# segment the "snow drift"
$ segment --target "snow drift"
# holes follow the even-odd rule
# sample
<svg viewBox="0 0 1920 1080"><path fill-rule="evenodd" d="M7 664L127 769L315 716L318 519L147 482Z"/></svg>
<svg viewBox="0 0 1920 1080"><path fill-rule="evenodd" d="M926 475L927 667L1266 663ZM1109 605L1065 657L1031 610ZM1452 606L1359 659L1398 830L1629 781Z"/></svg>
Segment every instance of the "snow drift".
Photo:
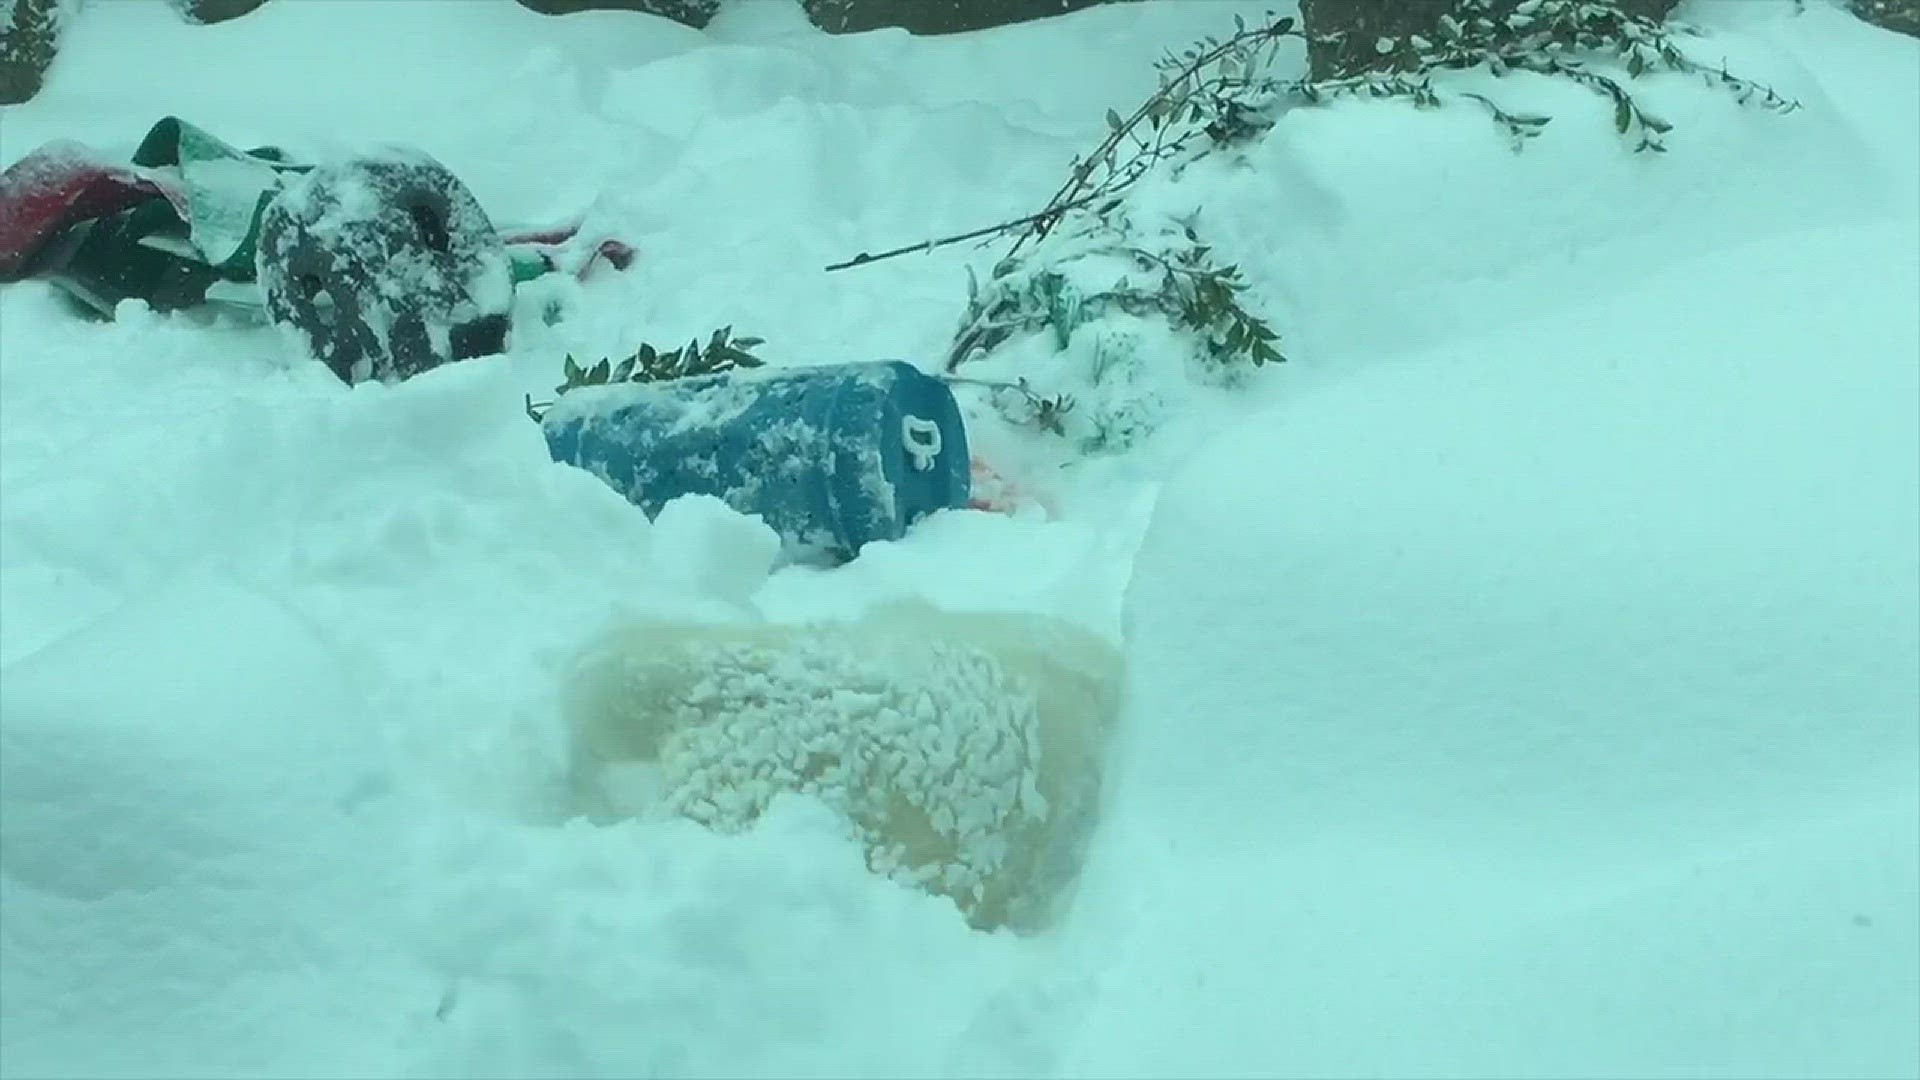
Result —
<svg viewBox="0 0 1920 1080"><path fill-rule="evenodd" d="M77 324L34 285L0 293L0 1072L41 1076L1920 1075L1916 748L1916 223L1920 74L1915 45L1812 2L1693 3L1707 51L1805 103L1790 117L1751 113L1686 79L1648 79L1648 104L1676 125L1664 157L1628 157L1586 92L1516 79L1500 100L1556 119L1518 158L1482 114L1358 102L1290 115L1264 142L1162 194L1170 211L1205 202L1207 236L1248 274L1295 362L1191 417L1174 453L1029 472L1059 514L943 514L833 572L768 568L749 522L689 506L649 521L592 476L554 464L521 403L553 386L564 352L600 357L736 325L776 364L941 354L963 302L966 246L829 276L835 258L1030 212L1102 130L1101 112L1151 91L1151 58L1264 5L1137 3L957 39L814 35L784 2L732 4L705 33L612 12L548 20L494 1L403 5L281 0L240 21L185 28L160 4L91 4L45 92L0 129L7 161L56 136L110 148L168 112L314 159L398 141L444 160L501 218L552 219L582 207L642 249L629 274L552 288L562 321L528 320L510 355L353 390L260 331L129 310L113 325ZM782 795L737 836L670 819L567 821L563 672L610 619L848 621L889 600L1066 618L1111 637L1127 577L1127 704L1080 890L1056 931L1027 938L972 931L952 902L883 879L818 799ZM1142 546L1144 484L1173 467Z"/></svg>

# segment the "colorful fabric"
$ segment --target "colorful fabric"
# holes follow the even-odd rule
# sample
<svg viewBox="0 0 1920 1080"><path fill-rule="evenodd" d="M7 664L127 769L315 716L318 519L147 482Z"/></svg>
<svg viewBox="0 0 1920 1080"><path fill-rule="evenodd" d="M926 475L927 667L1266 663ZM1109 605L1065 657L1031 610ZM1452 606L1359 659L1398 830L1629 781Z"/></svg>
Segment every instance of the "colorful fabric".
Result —
<svg viewBox="0 0 1920 1080"><path fill-rule="evenodd" d="M577 221L566 225L509 233L503 236L512 264L515 284L553 273L563 271L583 280L598 261L603 260L616 270L626 270L637 256L636 250L625 242L609 237L592 240L581 232L581 223Z"/></svg>
<svg viewBox="0 0 1920 1080"><path fill-rule="evenodd" d="M204 263L216 268L226 280L252 280L259 225L264 210L288 177L309 171L312 166L292 164L278 148L264 147L243 151L190 124L168 116L156 124L138 146L133 157L133 165L174 178L187 193L189 240Z"/></svg>
<svg viewBox="0 0 1920 1080"><path fill-rule="evenodd" d="M185 121L169 116L153 126L136 149L131 164L113 161L80 144L64 141L44 145L0 173L0 283L42 275L106 315L120 299L140 298L163 310L205 302L210 288L230 301L257 306L255 254L263 211L290 178L312 169L270 146L242 150ZM613 237L582 235L580 222L560 226L517 231L504 236L516 284L559 271L584 278L601 261L623 271L637 255L631 246Z"/></svg>

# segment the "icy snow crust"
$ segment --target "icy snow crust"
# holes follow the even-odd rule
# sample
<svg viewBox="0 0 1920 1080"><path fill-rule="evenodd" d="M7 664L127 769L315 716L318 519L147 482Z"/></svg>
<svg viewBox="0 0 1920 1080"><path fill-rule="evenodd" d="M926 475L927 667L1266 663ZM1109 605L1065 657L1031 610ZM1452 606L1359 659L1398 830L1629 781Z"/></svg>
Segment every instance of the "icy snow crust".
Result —
<svg viewBox="0 0 1920 1080"><path fill-rule="evenodd" d="M1915 266L1920 60L1915 45L1811 2L1691 4L1713 36L1690 45L1807 103L1789 118L1748 111L1684 78L1647 81L1644 103L1675 126L1667 156L1624 155L1592 94L1520 77L1468 87L1555 122L1517 159L1481 112L1359 102L1294 115L1266 141L1152 197L1174 214L1205 198L1204 235L1254 282L1294 361L1237 396L1186 398L1187 428L1127 459L1062 473L1044 451L985 424L979 440L1060 514L943 514L837 571L769 570L770 533L708 502L671 506L652 524L596 477L552 464L521 396L549 397L563 354L612 356L734 325L778 364L941 354L962 306L966 246L829 276L816 268L858 251L1030 213L1103 130L1102 113L1152 89L1151 58L1264 5L1143 3L961 38L817 37L786 3L732 4L706 33L610 11L547 20L506 3L274 2L242 21L187 28L161 4L90 4L40 100L6 113L0 161L59 136L114 149L166 111L309 160L397 142L432 152L503 219L544 220L583 204L643 249L632 272L529 290L511 354L352 391L265 332L126 310L116 325L77 324L37 285L0 292L0 1074L28 1076L1915 1076L1920 1070L1916 569ZM954 609L1052 612L1112 635L1128 570L1129 698L1090 861L1065 924L1033 938L970 931L954 903L873 874L847 824L817 797L780 797L737 835L674 817L568 822L561 675L586 642L623 616L804 623L915 595ZM1143 547L1137 535L1155 478L1166 481Z"/></svg>
<svg viewBox="0 0 1920 1080"><path fill-rule="evenodd" d="M1046 928L1091 832L1122 673L1114 644L1060 620L989 614L954 615L917 601L885 605L856 623L792 626L650 620L628 621L601 640L572 679L571 728L578 732L571 765L578 809L605 816L646 814L663 808L732 834L753 825L777 797L794 792L814 797L846 817L876 873L953 898L975 926Z"/></svg>

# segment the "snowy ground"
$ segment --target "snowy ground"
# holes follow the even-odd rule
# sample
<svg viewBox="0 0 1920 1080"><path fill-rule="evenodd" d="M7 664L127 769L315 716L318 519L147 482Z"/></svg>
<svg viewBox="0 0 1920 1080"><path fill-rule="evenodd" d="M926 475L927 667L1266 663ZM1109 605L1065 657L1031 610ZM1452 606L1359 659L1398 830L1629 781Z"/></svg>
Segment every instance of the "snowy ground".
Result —
<svg viewBox="0 0 1920 1080"><path fill-rule="evenodd" d="M601 354L733 324L781 363L939 355L959 313L968 247L827 275L828 261L1032 210L1116 106L1152 88L1151 58L1263 5L1150 2L953 39L819 36L778 0L734 5L706 34L619 13L545 20L495 0L407 4L282 0L234 24L185 28L159 2L91 5L41 100L0 117L0 163L60 136L124 153L161 114L309 156L401 140L446 160L502 219L538 221L590 210L642 248L636 270L568 292L569 320L519 337L513 357L349 392L265 333L134 314L112 327L74 324L37 285L0 293L0 1072L8 1076L1258 1075L1920 1076L1920 47L1810 2L1693 4L1710 53L1806 104L1781 118L1664 76L1643 94L1675 127L1667 156L1629 156L1585 91L1510 79L1493 92L1557 120L1518 158L1480 112L1352 103L1292 115L1263 143L1166 196L1206 201L1209 238L1256 282L1296 361L1206 418L1220 429L1188 454L1109 463L1061 486L1058 518L950 515L834 574L794 571L743 584L775 618L842 613L891 594L1077 616L1126 628L1134 681L1107 821L1069 923L1032 940L972 933L949 906L874 879L819 808L792 802L743 838L654 823L599 829L552 820L555 665L616 607L713 605L735 519L687 506L651 526L594 479L551 464L519 396L550 387L565 349Z"/></svg>

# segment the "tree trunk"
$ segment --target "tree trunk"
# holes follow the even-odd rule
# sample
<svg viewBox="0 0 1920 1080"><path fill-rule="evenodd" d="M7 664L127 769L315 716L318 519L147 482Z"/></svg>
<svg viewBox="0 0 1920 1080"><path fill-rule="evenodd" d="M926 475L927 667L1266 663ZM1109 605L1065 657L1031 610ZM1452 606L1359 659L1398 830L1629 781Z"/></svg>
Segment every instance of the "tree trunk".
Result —
<svg viewBox="0 0 1920 1080"><path fill-rule="evenodd" d="M521 5L534 11L549 15L562 15L591 10L623 10L661 16L697 29L705 28L721 5L722 0L517 0Z"/></svg>

